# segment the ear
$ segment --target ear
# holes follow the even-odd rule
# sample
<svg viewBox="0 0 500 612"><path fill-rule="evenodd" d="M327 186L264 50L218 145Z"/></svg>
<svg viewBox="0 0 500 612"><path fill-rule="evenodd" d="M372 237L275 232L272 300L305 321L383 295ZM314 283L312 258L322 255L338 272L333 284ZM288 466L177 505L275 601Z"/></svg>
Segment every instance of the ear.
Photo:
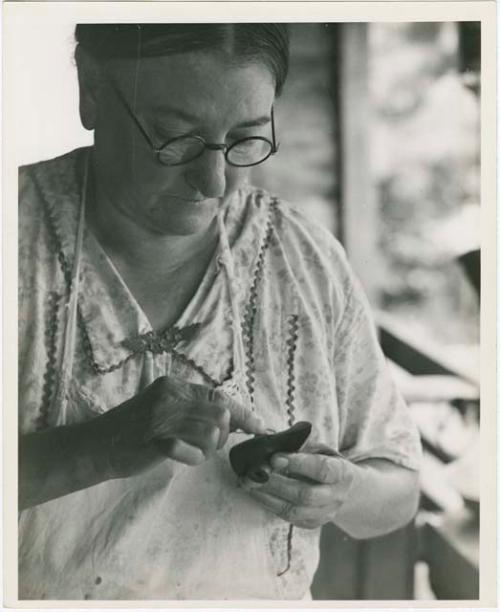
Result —
<svg viewBox="0 0 500 612"><path fill-rule="evenodd" d="M88 52L78 45L75 51L75 58L77 66L79 89L79 109L81 121L84 127L89 130L93 130L96 123L99 90L102 83L102 71L97 61Z"/></svg>

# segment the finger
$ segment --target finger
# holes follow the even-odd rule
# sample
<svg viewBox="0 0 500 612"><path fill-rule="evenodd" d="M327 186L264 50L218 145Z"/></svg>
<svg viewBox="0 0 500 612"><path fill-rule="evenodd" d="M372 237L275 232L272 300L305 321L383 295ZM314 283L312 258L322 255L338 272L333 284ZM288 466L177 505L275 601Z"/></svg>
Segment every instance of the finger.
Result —
<svg viewBox="0 0 500 612"><path fill-rule="evenodd" d="M240 486L247 491L254 488L261 489L262 485L262 482L257 482L256 480L252 480L252 479L245 476L240 478L239 481Z"/></svg>
<svg viewBox="0 0 500 612"><path fill-rule="evenodd" d="M322 443L318 442L310 442L308 439L301 448L300 451L304 453L317 454L321 454L325 455L332 456L342 457L342 454L337 451L332 447Z"/></svg>
<svg viewBox="0 0 500 612"><path fill-rule="evenodd" d="M269 480L264 484L259 487L260 491L292 503L297 506L303 507L318 508L330 506L335 502L336 498L335 489L329 485L321 484L313 484L276 474L271 474Z"/></svg>
<svg viewBox="0 0 500 612"><path fill-rule="evenodd" d="M219 449L223 447L227 441L229 435L230 429L230 425L231 415L228 409L223 409L222 413L218 419L218 423L220 434L218 443L217 448Z"/></svg>
<svg viewBox="0 0 500 612"><path fill-rule="evenodd" d="M213 424L219 429L219 438L217 444L218 449L222 448L226 442L230 431L230 420L231 416L229 410L221 406L205 402L205 403L191 405L187 414L187 418L197 419L198 420Z"/></svg>
<svg viewBox="0 0 500 612"><path fill-rule="evenodd" d="M200 449L207 458L214 453L218 446L220 438L220 428L212 421L208 420L185 418L177 431L175 437L191 445Z"/></svg>
<svg viewBox="0 0 500 612"><path fill-rule="evenodd" d="M256 415L254 411L233 399L219 389L205 389L205 400L212 404L229 411L230 420L228 433L237 429L241 429L247 433L262 434L266 432L262 418Z"/></svg>
<svg viewBox="0 0 500 612"><path fill-rule="evenodd" d="M165 456L184 464L193 466L198 465L204 462L206 458L202 451L198 448L191 445L181 440L177 439L161 440L159 439L154 441L155 445L160 452Z"/></svg>
<svg viewBox="0 0 500 612"><path fill-rule="evenodd" d="M348 461L344 459L319 454L299 453L290 453L288 454L280 453L275 455L271 459L271 466L278 471L283 473L305 477L317 482L325 484L335 484L341 482L345 476Z"/></svg>
<svg viewBox="0 0 500 612"><path fill-rule="evenodd" d="M303 508L296 506L292 503L273 496L256 489L252 489L249 493L251 497L269 511L284 520L300 527L309 528L313 528L318 527L327 520L325 513L320 510L307 508Z"/></svg>
<svg viewBox="0 0 500 612"><path fill-rule="evenodd" d="M228 409L230 413L230 430L233 431L240 429L246 433L261 434L266 434L266 428L262 419L260 416L256 415L254 411L248 407L235 401L227 397L225 405Z"/></svg>
<svg viewBox="0 0 500 612"><path fill-rule="evenodd" d="M262 491L259 489L252 489L247 492L256 500L267 509L284 520L292 522L298 518L298 510L295 505L291 503Z"/></svg>
<svg viewBox="0 0 500 612"><path fill-rule="evenodd" d="M153 414L149 438L173 438L178 437L180 432L187 432L194 422L205 423L208 430L212 427L217 427L219 431L216 445L219 449L225 442L229 434L229 427L230 415L227 409L208 403L196 402L190 401L183 410L172 413L164 403L156 404Z"/></svg>
<svg viewBox="0 0 500 612"><path fill-rule="evenodd" d="M184 418L181 422L177 424L174 430L169 430L167 435L162 435L160 431L156 430L151 438L156 444L166 442L163 446L169 449L172 442L178 440L200 450L205 459L215 452L220 436L220 432L217 426L212 422L196 419Z"/></svg>

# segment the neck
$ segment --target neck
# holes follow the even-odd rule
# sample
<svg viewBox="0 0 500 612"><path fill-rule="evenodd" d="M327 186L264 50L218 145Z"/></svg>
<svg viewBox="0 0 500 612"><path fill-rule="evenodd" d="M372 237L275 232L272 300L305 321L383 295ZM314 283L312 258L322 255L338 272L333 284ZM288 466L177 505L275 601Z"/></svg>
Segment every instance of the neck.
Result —
<svg viewBox="0 0 500 612"><path fill-rule="evenodd" d="M193 260L203 258L208 260L216 246L218 236L217 225L215 219L204 231L190 235L169 235L157 234L137 224L112 203L103 191L96 185L88 210L88 221L92 230L103 247L111 258L136 269L149 269L157 266L158 262L162 262L163 272L173 272Z"/></svg>

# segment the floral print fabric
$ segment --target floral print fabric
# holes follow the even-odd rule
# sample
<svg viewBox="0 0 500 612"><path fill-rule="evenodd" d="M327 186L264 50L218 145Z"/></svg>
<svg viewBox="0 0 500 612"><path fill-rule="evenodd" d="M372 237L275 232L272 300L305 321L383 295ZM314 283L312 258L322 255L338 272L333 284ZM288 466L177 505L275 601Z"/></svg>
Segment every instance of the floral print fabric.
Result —
<svg viewBox="0 0 500 612"><path fill-rule="evenodd" d="M74 363L67 410L68 422L82 422L121 404L163 374L171 374L193 382L220 387L252 405L271 429L280 430L301 419L313 422L314 438L356 462L371 457L384 458L413 470L418 467L420 449L418 435L401 398L388 374L365 298L336 239L284 203L250 187L235 194L224 207L224 218L235 274L231 288L219 262L223 252L215 255L197 292L175 325L163 334L157 334L94 236L86 229L83 241ZM239 486L228 462L228 448L245 438L236 432L215 458L198 467L187 467L169 460L141 476L106 482L23 511L19 523L19 598L25 599L302 599L308 592L318 561L319 530L294 529L291 544L288 525L253 502ZM63 336L81 193L82 160L88 150L80 150L19 170L19 425L23 434L56 425L58 414L54 393L61 366ZM234 294L242 323L245 360L243 376L234 370L233 323L229 290Z"/></svg>

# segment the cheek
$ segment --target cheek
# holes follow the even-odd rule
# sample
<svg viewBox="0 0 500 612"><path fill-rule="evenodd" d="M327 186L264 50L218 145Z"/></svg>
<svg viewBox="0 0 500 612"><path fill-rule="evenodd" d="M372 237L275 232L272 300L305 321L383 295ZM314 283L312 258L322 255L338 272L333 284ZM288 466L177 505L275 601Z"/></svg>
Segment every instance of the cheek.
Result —
<svg viewBox="0 0 500 612"><path fill-rule="evenodd" d="M163 168L158 166L155 154L139 132L133 129L128 118L123 118L115 109L106 107L99 115L95 133L95 145L101 161L105 166L107 174L124 191L132 189L141 191L148 185L158 186L163 179L162 174Z"/></svg>
<svg viewBox="0 0 500 612"><path fill-rule="evenodd" d="M156 164L154 160L140 167L136 167L134 173L128 178L131 182L129 184L130 192L134 194L134 201L139 204L141 209L154 207L166 197L174 195L181 195L186 191L183 187L183 179L180 169L168 168Z"/></svg>

